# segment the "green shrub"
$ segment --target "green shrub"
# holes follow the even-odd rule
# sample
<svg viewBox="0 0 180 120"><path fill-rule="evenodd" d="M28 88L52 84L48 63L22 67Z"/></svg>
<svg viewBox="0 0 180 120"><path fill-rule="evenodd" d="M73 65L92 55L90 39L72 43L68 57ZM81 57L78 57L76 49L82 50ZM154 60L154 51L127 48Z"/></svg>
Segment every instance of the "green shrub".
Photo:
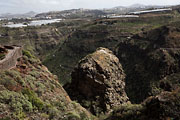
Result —
<svg viewBox="0 0 180 120"><path fill-rule="evenodd" d="M49 115L45 113L42 113L41 115L44 119L48 119L49 117Z"/></svg>
<svg viewBox="0 0 180 120"><path fill-rule="evenodd" d="M5 58L5 54L0 54L0 60L3 60Z"/></svg>
<svg viewBox="0 0 180 120"><path fill-rule="evenodd" d="M5 78L3 77L1 78L6 79L4 78L8 79L7 78L14 80L14 82L18 82L20 85L25 86L26 84L22 77L21 77L20 73L14 70L8 70L4 72L4 73L6 77Z"/></svg>
<svg viewBox="0 0 180 120"><path fill-rule="evenodd" d="M143 120L139 117L142 117L142 115L144 111L144 107L140 104L125 104L127 105L123 105L120 107L115 109L111 115L112 116L108 119L106 120L112 120L110 119L116 120L120 120L118 119L125 120L136 120L140 119Z"/></svg>
<svg viewBox="0 0 180 120"><path fill-rule="evenodd" d="M41 73L39 71L33 70L29 72L30 75L36 78L39 78Z"/></svg>
<svg viewBox="0 0 180 120"><path fill-rule="evenodd" d="M64 111L66 108L66 106L64 102L60 101L55 101L55 103L54 101L52 105L55 106L60 110Z"/></svg>
<svg viewBox="0 0 180 120"><path fill-rule="evenodd" d="M14 78L18 76L20 76L19 72L18 72L14 70L8 70L4 72L6 73L5 74L10 76L10 77Z"/></svg>
<svg viewBox="0 0 180 120"><path fill-rule="evenodd" d="M7 88L10 86L16 86L17 84L17 82L12 78L8 76L4 75L0 75L0 84L5 86Z"/></svg>
<svg viewBox="0 0 180 120"><path fill-rule="evenodd" d="M17 111L19 112L14 112L13 117L14 119L23 120L25 120L23 119L27 116L26 115L23 111Z"/></svg>
<svg viewBox="0 0 180 120"><path fill-rule="evenodd" d="M41 63L39 59L33 57L28 60L31 64L36 64L34 63L39 64Z"/></svg>
<svg viewBox="0 0 180 120"><path fill-rule="evenodd" d="M33 107L39 109L37 110L42 110L44 106L44 105L43 101L39 98L37 96L34 92L29 89L23 89L22 92L23 94L28 96L29 101L32 103Z"/></svg>
<svg viewBox="0 0 180 120"><path fill-rule="evenodd" d="M32 58L34 56L28 51L24 50L22 51L23 55L27 56L28 58Z"/></svg>
<svg viewBox="0 0 180 120"><path fill-rule="evenodd" d="M12 114L13 112L12 117L15 119L22 119L26 116L24 112L32 112L33 108L31 103L30 103L26 97L24 97L21 93L17 93L12 91L3 90L5 91L0 91L0 103L7 105L8 105L7 107L12 110ZM5 110L8 108L3 108L2 104L1 107Z"/></svg>
<svg viewBox="0 0 180 120"><path fill-rule="evenodd" d="M4 118L0 118L0 120L12 120L8 117Z"/></svg>
<svg viewBox="0 0 180 120"><path fill-rule="evenodd" d="M51 108L50 106L48 110L49 114L49 118L52 119L56 116L58 116L60 113L56 108L51 106Z"/></svg>
<svg viewBox="0 0 180 120"><path fill-rule="evenodd" d="M34 85L34 81L36 81L36 78L30 75L26 75L24 79L25 83L30 85L31 88L34 89L37 87Z"/></svg>
<svg viewBox="0 0 180 120"><path fill-rule="evenodd" d="M80 115L75 112L70 112L67 114L68 118L67 116L68 120L81 120L81 119Z"/></svg>
<svg viewBox="0 0 180 120"><path fill-rule="evenodd" d="M38 95L42 95L42 93L46 90L46 86L40 82L38 81L39 82L35 82L35 85L37 89L36 93L37 91Z"/></svg>
<svg viewBox="0 0 180 120"><path fill-rule="evenodd" d="M94 120L95 119L94 116L90 116L92 117L90 119L87 114L85 112L81 112L83 113L80 113L81 120Z"/></svg>

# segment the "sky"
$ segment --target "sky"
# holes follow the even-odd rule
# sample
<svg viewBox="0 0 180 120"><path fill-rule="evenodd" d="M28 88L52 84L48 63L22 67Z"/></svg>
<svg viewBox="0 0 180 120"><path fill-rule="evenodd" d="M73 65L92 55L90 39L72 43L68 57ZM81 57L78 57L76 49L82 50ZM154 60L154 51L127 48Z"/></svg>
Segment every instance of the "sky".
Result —
<svg viewBox="0 0 180 120"><path fill-rule="evenodd" d="M180 4L180 0L0 0L0 14L5 13L25 13L30 11L34 11L39 13L41 12L54 11L67 10L65 9L81 8L95 9L102 8L110 8L118 6L129 6L135 4L153 5L175 5Z"/></svg>

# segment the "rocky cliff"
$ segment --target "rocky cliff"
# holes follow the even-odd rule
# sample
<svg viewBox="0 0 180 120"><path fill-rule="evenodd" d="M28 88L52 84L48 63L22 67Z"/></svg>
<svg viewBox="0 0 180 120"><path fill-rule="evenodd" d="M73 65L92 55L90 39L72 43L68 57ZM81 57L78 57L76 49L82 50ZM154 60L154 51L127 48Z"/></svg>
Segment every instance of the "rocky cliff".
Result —
<svg viewBox="0 0 180 120"><path fill-rule="evenodd" d="M105 48L99 48L93 53L87 56L80 61L78 65L74 70L72 74L72 82L66 89L73 100L78 100L78 102L82 104L85 107L89 109L92 113L97 114L101 113L102 112L108 113L108 112L112 111L112 108L119 106L123 104L127 104L128 100L128 98L125 92L125 81L124 83L125 76L124 72L120 63L119 62L118 58L109 50Z"/></svg>
<svg viewBox="0 0 180 120"><path fill-rule="evenodd" d="M125 42L118 45L117 55L121 62L126 74L127 74L126 81L127 87L126 85L126 90L129 97L132 102L137 103L141 102L149 96L157 95L163 91L171 91L175 89L179 86L179 82L180 64L180 44L179 40L180 38L179 33L180 35L179 25L180 27L179 21L171 24L154 29L149 31L143 32L133 36L133 37Z"/></svg>
<svg viewBox="0 0 180 120"><path fill-rule="evenodd" d="M104 47L109 49L115 52L116 48L119 43L126 42L126 38L132 36L132 35L141 32L142 30L144 31L149 30L155 27L163 25L175 20L175 18L172 18L170 14L165 16L132 18L103 19L99 19L92 21L88 23L85 21L80 21L80 24L85 23L87 23L75 29L73 33L68 36L68 38L66 38L64 43L58 46L56 50L55 49L52 56L52 54L47 57L47 59L44 59L43 62L48 68L51 72L57 75L60 79L61 84L66 84L66 83L71 81L71 79L70 75L74 68L78 62L80 60L100 47Z"/></svg>
<svg viewBox="0 0 180 120"><path fill-rule="evenodd" d="M180 106L179 108L180 103L179 98L180 100L180 89L177 89L171 92L163 92L160 94L159 95L147 98L142 104L131 104L119 107L106 119L104 120L179 120L180 118Z"/></svg>

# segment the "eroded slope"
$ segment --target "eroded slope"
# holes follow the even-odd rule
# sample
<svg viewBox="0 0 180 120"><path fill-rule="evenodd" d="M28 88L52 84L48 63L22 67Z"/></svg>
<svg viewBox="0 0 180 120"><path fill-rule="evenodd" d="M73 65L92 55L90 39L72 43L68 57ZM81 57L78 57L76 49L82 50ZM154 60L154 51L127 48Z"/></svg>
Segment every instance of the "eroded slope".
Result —
<svg viewBox="0 0 180 120"><path fill-rule="evenodd" d="M67 94L59 83L57 77L50 73L46 67L42 65L40 61L27 52L23 52L24 56L18 60L18 63L16 68L2 72L0 74L0 119L44 119L42 120L54 119L71 120L73 119L78 120L89 119L93 119L89 113L77 103L70 100L69 96Z"/></svg>
<svg viewBox="0 0 180 120"><path fill-rule="evenodd" d="M126 81L127 85L126 89L127 93L130 98L130 100L136 103L142 102L146 97L159 94L162 91L170 91L174 89L178 86L179 86L179 80L177 76L179 76L180 68L180 45L179 38L180 40L179 31L179 22L175 22L177 23L170 24L147 32L143 32L134 36L126 42L118 45L118 49L117 54L124 68L125 72L127 75Z"/></svg>

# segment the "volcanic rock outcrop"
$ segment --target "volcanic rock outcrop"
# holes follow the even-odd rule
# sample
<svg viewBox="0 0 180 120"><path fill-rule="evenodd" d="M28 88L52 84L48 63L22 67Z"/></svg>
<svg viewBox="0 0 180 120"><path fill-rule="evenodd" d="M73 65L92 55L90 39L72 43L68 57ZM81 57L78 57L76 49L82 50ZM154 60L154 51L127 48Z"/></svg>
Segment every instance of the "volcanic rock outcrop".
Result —
<svg viewBox="0 0 180 120"><path fill-rule="evenodd" d="M126 74L127 75L126 80L126 92L129 98L132 103L140 103L150 96L155 96L159 94L163 91L171 91L177 88L175 86L179 86L180 60L180 35L179 37L180 31L178 26L174 24L175 25L170 25L164 26L145 32L140 33L132 37L133 38L126 41L128 42L120 43L117 47L118 49L116 53L117 57L121 60L121 63Z"/></svg>
<svg viewBox="0 0 180 120"><path fill-rule="evenodd" d="M78 66L76 67L72 73L72 83L66 86L65 87L69 94L73 100L78 100L78 102L82 104L85 107L89 109L92 113L97 114L103 112L110 112L113 107L122 105L127 103L129 99L128 98L125 92L125 81L124 83L125 76L124 72L118 58L109 50L105 48L98 48L94 53L87 56L79 62Z"/></svg>
<svg viewBox="0 0 180 120"><path fill-rule="evenodd" d="M123 106L122 106L114 111L110 115L106 120L179 120L180 118L180 106L179 108L180 102L179 103L180 95L180 90L179 88L171 92L166 91L156 96L152 96L148 98L141 104L130 104Z"/></svg>

